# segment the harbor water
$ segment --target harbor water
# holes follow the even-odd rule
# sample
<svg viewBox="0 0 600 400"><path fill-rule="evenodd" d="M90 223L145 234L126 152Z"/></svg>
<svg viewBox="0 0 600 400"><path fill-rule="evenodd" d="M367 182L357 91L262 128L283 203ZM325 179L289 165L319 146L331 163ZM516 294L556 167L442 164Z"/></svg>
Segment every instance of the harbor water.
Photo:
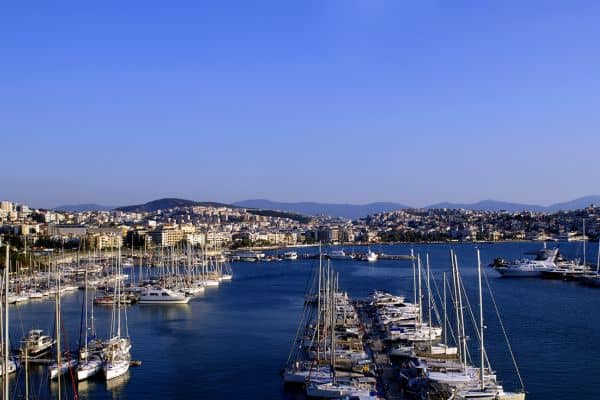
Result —
<svg viewBox="0 0 600 400"><path fill-rule="evenodd" d="M127 375L107 384L102 378L74 385L81 399L163 399L190 398L217 399L301 399L302 395L284 388L280 372L285 363L295 335L307 285L318 261L313 259L253 263L239 262L232 264L234 279L215 288L207 288L203 295L184 305L135 305L127 307L127 327L133 344L132 359L142 361L140 368L131 368ZM486 267L487 274L531 400L597 398L596 382L600 366L600 314L598 304L600 290L564 281L501 278L491 269ZM411 300L413 295L413 273L410 261L380 261L373 263L354 261L332 261L340 275L340 288L355 298L364 297L376 289L404 295ZM472 305L476 306L476 265L475 244L431 244L427 245L408 245L372 246L372 250L389 254L409 254L412 247L416 253L429 254L432 273L439 282L443 271L450 271L449 249L456 249L466 289L469 293ZM485 333L487 350L492 365L507 391L520 388L504 338L488 294L484 301L487 328ZM11 340L13 348L30 328L40 328L51 333L54 329L54 302L46 300L11 305ZM83 290L61 297L64 328L69 349L76 353L80 332ZM519 258L527 251L539 250L541 243L517 243L478 244L485 266L497 257L509 259ZM55 398L58 390L56 383L50 383L43 367L32 367L29 392L39 399ZM106 338L110 327L111 308L94 306L97 335ZM561 251L569 258L582 257L582 243L560 243ZM12 394L23 397L23 373L11 377ZM74 387L68 378L62 388L63 398L73 398ZM588 248L588 260L596 261L596 248ZM476 351L476 339L472 336L470 346ZM313 248L298 253L317 251Z"/></svg>

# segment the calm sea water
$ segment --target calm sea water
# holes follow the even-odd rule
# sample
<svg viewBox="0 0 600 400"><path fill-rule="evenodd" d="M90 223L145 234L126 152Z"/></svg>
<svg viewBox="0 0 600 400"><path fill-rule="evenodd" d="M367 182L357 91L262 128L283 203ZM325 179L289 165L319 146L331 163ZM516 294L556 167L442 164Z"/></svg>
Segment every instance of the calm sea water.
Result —
<svg viewBox="0 0 600 400"><path fill-rule="evenodd" d="M173 398L236 399L298 399L298 394L284 392L279 372L286 360L303 304L303 295L310 275L316 265L314 259L265 263L233 263L234 281L222 284L218 289L207 289L205 294L186 305L176 306L134 305L127 309L128 329L133 342L132 358L144 362L140 368L132 368L124 378L108 384L101 379L78 384L79 399L162 399ZM591 399L597 397L596 381L600 366L600 335L599 290L583 287L571 282L530 279L503 279L487 268L490 281L531 399ZM412 298L412 267L407 261L379 261L374 264L358 262L337 262L333 265L340 274L340 285L354 297L364 297L375 289L385 290ZM486 303L486 345L491 362L507 389L518 389L518 382L500 329L488 299ZM11 306L11 341L16 344L28 329L35 327L51 331L54 325L54 303L47 301ZM62 297L63 318L70 348L75 350L78 339L83 295L82 291ZM517 258L527 251L540 249L540 243L479 244L485 265L496 257ZM452 245L456 250L467 290L473 294L472 301L476 305L475 246L467 244ZM415 252L429 253L433 274L438 278L449 269L448 245L414 245ZM56 384L50 384L42 369L33 370L30 384L32 393L39 398L56 398ZM95 307L98 335L107 336L110 322L110 309ZM581 245L563 243L560 248L568 257L581 257ZM373 247L390 254L409 254L410 245ZM21 376L11 378L16 396L23 394ZM63 397L73 398L73 386L68 382L63 388ZM595 260L595 248L589 248L588 258ZM19 378L21 385L13 385Z"/></svg>

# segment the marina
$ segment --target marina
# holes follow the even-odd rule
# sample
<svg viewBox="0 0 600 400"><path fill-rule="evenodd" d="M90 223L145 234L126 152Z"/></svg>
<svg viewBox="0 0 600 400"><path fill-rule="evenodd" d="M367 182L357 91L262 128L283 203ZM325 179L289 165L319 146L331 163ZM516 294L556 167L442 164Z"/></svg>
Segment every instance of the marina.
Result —
<svg viewBox="0 0 600 400"><path fill-rule="evenodd" d="M280 373L298 328L298 318L304 308L306 287L318 266L315 259L299 259L273 263L232 263L233 279L206 290L183 305L126 305L128 330L132 340L132 361L142 361L140 368L131 368L121 377L107 382L99 375L75 384L79 395L88 399L182 397L190 390L209 398L236 397L298 399L305 398L305 392L283 387ZM594 398L593 389L583 383L594 379L592 370L569 370L575 353L580 362L594 365L600 333L594 304L598 291L575 283L540 279L526 280L500 279L488 270L488 278L511 339L512 347L526 385L528 399L544 399L550 397L565 399ZM348 262L335 268L339 275L339 287L347 293L361 320L369 326L367 303L375 288L413 302L414 275L411 261L380 260L376 263ZM439 280L444 271L449 272L449 249L454 249L458 256L466 292L476 300L477 284L475 245L455 245L400 245L389 248L396 254L429 254L432 274ZM398 375L388 352L393 348L396 354L423 354L421 349L405 349L385 344L378 331L363 337L362 346L372 361L378 380L387 377L388 392L379 384L377 396L396 399L402 388L396 380ZM54 327L54 301L33 299L10 306L11 326L14 348L33 326L51 337ZM484 314L490 319L486 334L486 351L505 390L520 388L501 333L493 322L495 313L489 302L484 302ZM62 317L69 350L76 349L85 290L64 292L61 298ZM484 265L499 256L512 260L539 248L538 243L479 244ZM56 384L49 380L45 366L30 364L30 384L41 398L56 398ZM98 336L108 337L112 312L111 307L93 307ZM13 393L24 393L22 374L11 374L9 379ZM561 249L569 259L577 257L577 244L561 244ZM440 353L453 353L453 342L447 348L439 347L428 349L440 357ZM477 368L477 345L472 336L467 345L473 347L473 367ZM123 274L138 276L137 266L123 268ZM63 388L65 398L72 398L73 392L70 384ZM577 339L582 331L590 339L584 343ZM178 357L183 347L190 357ZM557 368L541 369L539 365L553 365ZM422 291L427 294L426 282L423 278ZM577 386L562 384L564 378ZM97 289L90 289L89 298L93 297Z"/></svg>

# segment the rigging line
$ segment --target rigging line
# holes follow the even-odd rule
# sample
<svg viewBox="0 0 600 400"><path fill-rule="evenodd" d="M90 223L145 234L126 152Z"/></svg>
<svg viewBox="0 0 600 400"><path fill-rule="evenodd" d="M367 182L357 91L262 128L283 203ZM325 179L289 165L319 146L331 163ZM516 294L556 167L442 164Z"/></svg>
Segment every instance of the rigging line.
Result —
<svg viewBox="0 0 600 400"><path fill-rule="evenodd" d="M305 327L308 322L309 322L305 315L306 315L307 309L310 305L310 294L308 299L305 298L304 305L294 340L294 344L290 350L286 364L288 365L293 355L296 351L296 344L298 340L300 333L301 327ZM311 272L307 278L304 293L308 293L310 287L314 287L317 276L314 272ZM313 267L317 265L314 263Z"/></svg>
<svg viewBox="0 0 600 400"><path fill-rule="evenodd" d="M525 386L513 351L503 322L500 316L499 310L489 283L488 277L486 272L484 270L483 276L485 277L486 285L490 294L491 300L496 312L507 346L518 378L521 385L522 390L525 391Z"/></svg>
<svg viewBox="0 0 600 400"><path fill-rule="evenodd" d="M477 328L478 323L472 310L472 308L468 297L467 292L461 277L460 280L460 286L462 289L463 294L464 292L464 297L466 301L467 309L471 318L471 321L473 325L473 330L475 334L478 341L481 341L478 326ZM484 346L483 350L484 356L490 372L491 374L492 368L488 356Z"/></svg>
<svg viewBox="0 0 600 400"><path fill-rule="evenodd" d="M434 288L435 288L437 295L440 300L440 303L444 304L443 303L442 297L440 294L439 288L435 279L432 279ZM457 341L452 328L452 324L447 324L447 328L451 335L451 337L456 343ZM438 313L437 307L435 308L436 316L437 318L438 316L438 322L440 321ZM451 291L453 290L449 290L450 294L450 300L453 301L454 299L453 295L452 295ZM448 283L447 288L451 289ZM446 286L446 282L444 282L445 287ZM432 278L433 276L433 271L432 273Z"/></svg>

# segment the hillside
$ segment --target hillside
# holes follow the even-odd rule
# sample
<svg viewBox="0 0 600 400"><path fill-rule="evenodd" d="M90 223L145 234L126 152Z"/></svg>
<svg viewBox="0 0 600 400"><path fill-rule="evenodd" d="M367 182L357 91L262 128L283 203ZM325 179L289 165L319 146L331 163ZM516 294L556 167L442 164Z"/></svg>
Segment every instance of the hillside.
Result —
<svg viewBox="0 0 600 400"><path fill-rule="evenodd" d="M153 212L160 210L169 209L179 207L207 206L218 207L229 206L225 204L214 202L199 202L190 200L173 198L165 198L161 199L155 200L142 204L119 207L114 209L115 211L132 212Z"/></svg>

